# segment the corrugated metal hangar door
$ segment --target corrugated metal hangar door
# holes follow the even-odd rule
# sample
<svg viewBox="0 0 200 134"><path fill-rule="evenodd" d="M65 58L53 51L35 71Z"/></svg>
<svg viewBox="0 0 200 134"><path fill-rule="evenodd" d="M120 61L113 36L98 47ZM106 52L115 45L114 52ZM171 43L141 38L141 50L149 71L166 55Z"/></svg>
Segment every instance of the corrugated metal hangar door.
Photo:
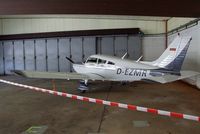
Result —
<svg viewBox="0 0 200 134"><path fill-rule="evenodd" d="M86 61L87 57L93 54L100 54L113 55L121 57L128 51L128 58L135 60L141 56L141 35L122 35L114 36L104 36L98 37L94 36L88 37L90 36L82 37L64 37L40 39L30 39L20 40L4 41L0 42L0 74L10 74L10 70L30 70L43 71L66 72L73 71L71 64L65 57L70 57L76 62L80 63Z"/></svg>

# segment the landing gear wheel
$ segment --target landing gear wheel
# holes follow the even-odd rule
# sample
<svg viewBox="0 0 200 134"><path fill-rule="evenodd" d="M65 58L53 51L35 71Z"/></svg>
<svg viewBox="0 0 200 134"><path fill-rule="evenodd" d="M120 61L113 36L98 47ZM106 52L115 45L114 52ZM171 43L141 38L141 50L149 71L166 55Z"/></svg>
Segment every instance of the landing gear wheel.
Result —
<svg viewBox="0 0 200 134"><path fill-rule="evenodd" d="M123 81L122 80L121 85L125 86L127 83L128 82Z"/></svg>
<svg viewBox="0 0 200 134"><path fill-rule="evenodd" d="M88 86L86 82L84 81L80 81L80 85L79 85L78 89L81 93L85 93L88 89Z"/></svg>
<svg viewBox="0 0 200 134"><path fill-rule="evenodd" d="M85 93L87 91L85 90L80 90L81 93Z"/></svg>

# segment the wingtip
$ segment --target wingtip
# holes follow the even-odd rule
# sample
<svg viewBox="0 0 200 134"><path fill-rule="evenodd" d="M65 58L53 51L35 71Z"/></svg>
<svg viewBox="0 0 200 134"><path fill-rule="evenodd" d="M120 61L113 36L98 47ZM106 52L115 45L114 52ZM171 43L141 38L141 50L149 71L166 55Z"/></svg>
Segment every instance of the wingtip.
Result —
<svg viewBox="0 0 200 134"><path fill-rule="evenodd" d="M11 70L10 72L16 75L17 75L21 76L26 77L25 73L23 71L17 70Z"/></svg>

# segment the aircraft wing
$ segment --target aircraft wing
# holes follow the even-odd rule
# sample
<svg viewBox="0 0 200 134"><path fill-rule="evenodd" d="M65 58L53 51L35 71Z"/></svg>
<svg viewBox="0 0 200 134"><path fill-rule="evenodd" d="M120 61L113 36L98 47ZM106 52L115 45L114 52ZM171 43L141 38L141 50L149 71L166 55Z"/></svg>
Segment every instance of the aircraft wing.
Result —
<svg viewBox="0 0 200 134"><path fill-rule="evenodd" d="M183 79L198 75L200 74L200 73L193 71L181 71L180 73L182 74L180 76L176 75L169 75L171 74L167 75L166 75L158 77L152 77L148 80L152 81L164 84L165 83L173 82L174 81Z"/></svg>
<svg viewBox="0 0 200 134"><path fill-rule="evenodd" d="M33 78L37 78L52 79L75 79L86 80L91 78L87 75L75 73L71 73L57 72L47 72L31 71L25 71L17 70L13 70L12 72L17 75L23 76L24 77Z"/></svg>

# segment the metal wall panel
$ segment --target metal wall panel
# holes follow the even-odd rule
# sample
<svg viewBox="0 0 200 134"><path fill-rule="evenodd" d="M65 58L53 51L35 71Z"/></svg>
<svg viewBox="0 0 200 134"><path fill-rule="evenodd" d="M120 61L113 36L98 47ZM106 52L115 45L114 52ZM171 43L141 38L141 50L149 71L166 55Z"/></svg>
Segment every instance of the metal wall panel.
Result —
<svg viewBox="0 0 200 134"><path fill-rule="evenodd" d="M47 66L46 61L47 63L46 58L46 41L43 39L38 39L37 41L36 39L35 46L36 51L35 49L36 55L36 70L39 71L45 71L47 70Z"/></svg>
<svg viewBox="0 0 200 134"><path fill-rule="evenodd" d="M47 71L52 71L57 72L58 70L58 46L57 39L47 39Z"/></svg>
<svg viewBox="0 0 200 134"><path fill-rule="evenodd" d="M127 36L120 36L122 37L118 36L120 37L115 37L114 42L115 48L114 46L115 50L115 56L122 57L127 51Z"/></svg>
<svg viewBox="0 0 200 134"><path fill-rule="evenodd" d="M101 47L101 54L112 55L114 55L114 42L112 41L114 41L113 37L102 37L100 42L101 44L100 43Z"/></svg>
<svg viewBox="0 0 200 134"><path fill-rule="evenodd" d="M10 74L10 70L17 69L21 70L25 69L25 70L48 71L54 71L67 72L72 71L71 63L64 57L69 57L76 62L79 63L83 62L89 56L97 53L109 55L115 55L121 57L128 49L129 59L133 59L135 60L141 56L141 36L103 36L101 37L81 37L61 38L35 39L26 40L8 41L4 41L2 46L0 43L0 74ZM4 52L5 61L3 61L3 54ZM12 58L15 57L15 60ZM2 64L5 63L5 65Z"/></svg>
<svg viewBox="0 0 200 134"><path fill-rule="evenodd" d="M14 56L15 70L24 70L24 54L23 41L21 40L17 40L19 41L14 41Z"/></svg>
<svg viewBox="0 0 200 134"><path fill-rule="evenodd" d="M128 39L128 58L130 59L137 60L141 55L142 57L142 52L141 37L139 36L129 36Z"/></svg>
<svg viewBox="0 0 200 134"><path fill-rule="evenodd" d="M84 61L91 55L96 54L96 41L95 37L84 37L83 44L83 50L84 56L83 57Z"/></svg>
<svg viewBox="0 0 200 134"><path fill-rule="evenodd" d="M36 69L35 65L36 67L35 62L36 62L35 59L35 51L34 40L25 40L24 42L25 56L25 70L34 70Z"/></svg>
<svg viewBox="0 0 200 134"><path fill-rule="evenodd" d="M100 37L96 37L96 52L97 54L101 54L101 38Z"/></svg>
<svg viewBox="0 0 200 134"><path fill-rule="evenodd" d="M142 53L143 57L143 60L148 61L153 61L157 59L157 58L161 56L161 55L164 51L166 49L165 46L165 36L163 35L161 36L144 36L142 42L142 49L143 55Z"/></svg>
<svg viewBox="0 0 200 134"><path fill-rule="evenodd" d="M5 41L4 44L4 49L5 63L5 74L11 74L10 70L14 70L14 64L13 55L14 57L13 52L14 52L13 47L13 42L11 41Z"/></svg>
<svg viewBox="0 0 200 134"><path fill-rule="evenodd" d="M82 38L76 37L72 38L71 39L71 53L72 59L76 62L81 63L83 59L83 49L82 42Z"/></svg>
<svg viewBox="0 0 200 134"><path fill-rule="evenodd" d="M3 75L4 73L4 68L3 55L3 44L4 43L0 42L0 75Z"/></svg>
<svg viewBox="0 0 200 134"><path fill-rule="evenodd" d="M71 52L70 51L70 39L68 38L60 38L59 41L59 46L58 44L59 48L59 71L62 72L70 72L70 64L71 64L66 58L66 57L70 57Z"/></svg>

